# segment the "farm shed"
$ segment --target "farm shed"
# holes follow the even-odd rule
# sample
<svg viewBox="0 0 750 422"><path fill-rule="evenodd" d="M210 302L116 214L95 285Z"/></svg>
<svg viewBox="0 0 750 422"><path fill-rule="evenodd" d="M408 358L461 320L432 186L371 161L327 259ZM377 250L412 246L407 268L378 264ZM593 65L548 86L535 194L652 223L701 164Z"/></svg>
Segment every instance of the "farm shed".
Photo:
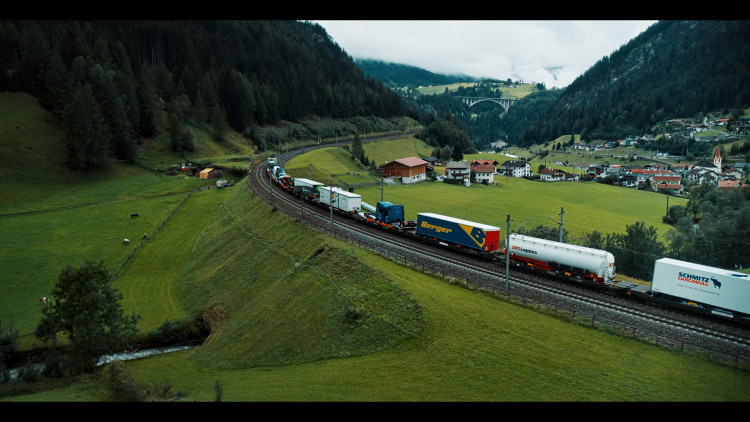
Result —
<svg viewBox="0 0 750 422"><path fill-rule="evenodd" d="M203 179L211 179L221 174L221 171L217 169L213 168L206 168L200 171L200 178Z"/></svg>
<svg viewBox="0 0 750 422"><path fill-rule="evenodd" d="M402 183L415 183L426 179L426 173L427 161L421 159L416 157L407 157L409 158L398 159L392 162L387 163L382 166L384 178L391 177L400 178Z"/></svg>

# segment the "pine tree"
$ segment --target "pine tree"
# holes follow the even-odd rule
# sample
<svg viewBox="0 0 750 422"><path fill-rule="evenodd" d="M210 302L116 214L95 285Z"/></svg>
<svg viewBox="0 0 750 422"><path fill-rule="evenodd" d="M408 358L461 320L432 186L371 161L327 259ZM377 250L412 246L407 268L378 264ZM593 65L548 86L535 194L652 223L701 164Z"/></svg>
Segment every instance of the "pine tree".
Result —
<svg viewBox="0 0 750 422"><path fill-rule="evenodd" d="M70 103L66 108L63 114L63 125L65 132L65 144L68 151L69 164L72 168L84 171L99 166L105 161L108 144L109 134L104 118L90 86L85 84L75 91Z"/></svg>
<svg viewBox="0 0 750 422"><path fill-rule="evenodd" d="M212 139L217 142L221 142L225 141L226 137L226 133L229 126L227 120L226 114L223 109L220 105L216 105L211 113L211 124L213 129L212 132Z"/></svg>
<svg viewBox="0 0 750 422"><path fill-rule="evenodd" d="M57 117L61 116L73 93L73 88L68 70L57 52L53 51L50 58L49 65L45 73L45 87L42 95L39 99L40 105L49 110Z"/></svg>

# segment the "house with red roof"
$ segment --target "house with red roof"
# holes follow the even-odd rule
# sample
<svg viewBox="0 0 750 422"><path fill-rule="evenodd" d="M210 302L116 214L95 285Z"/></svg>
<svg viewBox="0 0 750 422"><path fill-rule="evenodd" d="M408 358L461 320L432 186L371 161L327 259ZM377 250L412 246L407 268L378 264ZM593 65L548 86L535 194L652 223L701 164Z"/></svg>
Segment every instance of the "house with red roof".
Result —
<svg viewBox="0 0 750 422"><path fill-rule="evenodd" d="M658 183L651 186L657 190L661 189L670 191L670 193L677 196L681 196L683 192L683 185L678 183L677 184L671 183Z"/></svg>
<svg viewBox="0 0 750 422"><path fill-rule="evenodd" d="M540 179L544 181L560 181L565 180L566 176L565 172L561 170L549 168L544 168L539 171L540 175Z"/></svg>
<svg viewBox="0 0 750 422"><path fill-rule="evenodd" d="M473 175L473 179L478 183L485 183L490 184L494 183L495 165L491 164L485 164L481 165L471 165L471 171Z"/></svg>

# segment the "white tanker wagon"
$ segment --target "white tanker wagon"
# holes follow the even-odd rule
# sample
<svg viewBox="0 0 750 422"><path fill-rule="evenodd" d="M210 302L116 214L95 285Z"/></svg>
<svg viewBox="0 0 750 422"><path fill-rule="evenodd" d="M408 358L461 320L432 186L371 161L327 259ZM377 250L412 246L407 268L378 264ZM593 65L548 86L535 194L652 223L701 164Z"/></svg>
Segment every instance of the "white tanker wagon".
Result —
<svg viewBox="0 0 750 422"><path fill-rule="evenodd" d="M510 234L509 261L515 265L549 272L577 280L585 280L608 284L613 282L615 275L615 258L611 253L606 251L558 242L516 234Z"/></svg>

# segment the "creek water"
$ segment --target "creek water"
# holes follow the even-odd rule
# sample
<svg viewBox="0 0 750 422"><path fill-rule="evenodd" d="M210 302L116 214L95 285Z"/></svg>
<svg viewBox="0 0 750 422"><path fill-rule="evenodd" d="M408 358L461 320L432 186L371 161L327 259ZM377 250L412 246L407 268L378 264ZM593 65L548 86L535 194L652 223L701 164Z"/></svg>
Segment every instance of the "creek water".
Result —
<svg viewBox="0 0 750 422"><path fill-rule="evenodd" d="M133 352L125 352L101 356L97 362L97 366L104 365L114 361L125 361L143 358L156 355L174 352L196 347L196 344L189 345L173 346L149 349L141 350ZM14 380L17 379L19 371L23 368L16 368L8 371L10 380ZM29 367L40 371L44 368L44 364L33 364Z"/></svg>

